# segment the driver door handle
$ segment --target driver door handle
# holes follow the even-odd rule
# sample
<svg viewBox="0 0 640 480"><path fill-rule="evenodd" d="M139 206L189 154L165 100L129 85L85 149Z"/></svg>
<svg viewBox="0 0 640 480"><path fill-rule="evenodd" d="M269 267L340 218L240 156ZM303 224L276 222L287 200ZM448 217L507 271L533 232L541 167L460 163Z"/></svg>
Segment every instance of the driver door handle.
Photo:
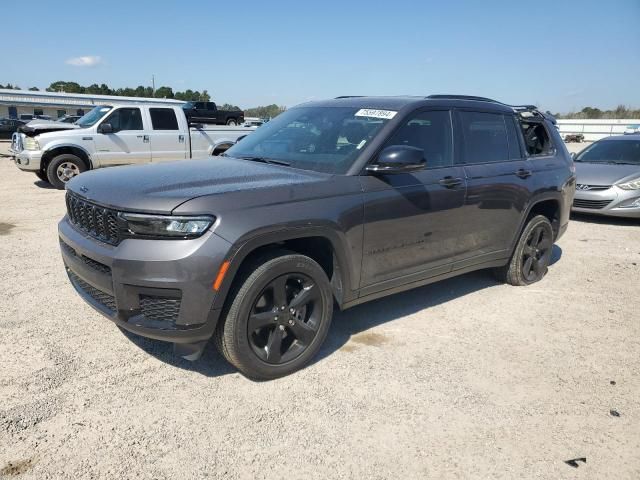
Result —
<svg viewBox="0 0 640 480"><path fill-rule="evenodd" d="M446 176L439 181L439 184L445 187L446 188L454 188L462 184L463 180L460 178L450 176Z"/></svg>
<svg viewBox="0 0 640 480"><path fill-rule="evenodd" d="M515 175L523 179L525 179L531 176L533 171L524 169L520 169L515 172Z"/></svg>

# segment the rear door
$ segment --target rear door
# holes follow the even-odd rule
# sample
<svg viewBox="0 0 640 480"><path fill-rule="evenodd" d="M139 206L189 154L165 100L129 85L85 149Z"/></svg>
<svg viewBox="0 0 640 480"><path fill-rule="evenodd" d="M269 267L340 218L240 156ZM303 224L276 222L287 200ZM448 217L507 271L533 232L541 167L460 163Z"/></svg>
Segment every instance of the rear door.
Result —
<svg viewBox="0 0 640 480"><path fill-rule="evenodd" d="M512 242L519 229L521 219L531 197L533 171L530 163L524 155L517 134L514 115L487 111L461 110L456 111L457 137L460 153L456 160L464 167L467 183L467 196L465 205L468 233L468 255L453 267L460 268L477 263L503 258L509 254Z"/></svg>
<svg viewBox="0 0 640 480"><path fill-rule="evenodd" d="M364 194L364 250L361 281L364 295L450 271L453 261L465 247L457 241L460 228L464 226L463 207L465 196L464 168L453 164L453 149L451 115L450 110L426 110L411 115L386 143L385 147L393 145L406 145L424 149L427 169L411 173L366 175L361 177Z"/></svg>
<svg viewBox="0 0 640 480"><path fill-rule="evenodd" d="M216 104L212 102L206 102L206 104L207 116L210 121L210 123L219 123L221 119L219 118L219 114L216 107Z"/></svg>
<svg viewBox="0 0 640 480"><path fill-rule="evenodd" d="M137 107L125 107L114 109L99 125L107 123L111 124L113 131L107 134L96 133L94 137L97 158L101 166L110 166L130 164L143 164L151 161L151 153L149 132L145 131L141 109Z"/></svg>
<svg viewBox="0 0 640 480"><path fill-rule="evenodd" d="M187 152L187 140L184 131L180 129L178 118L174 108L152 107L148 109L151 126L150 134L151 156L152 162L157 162L177 160L186 158Z"/></svg>

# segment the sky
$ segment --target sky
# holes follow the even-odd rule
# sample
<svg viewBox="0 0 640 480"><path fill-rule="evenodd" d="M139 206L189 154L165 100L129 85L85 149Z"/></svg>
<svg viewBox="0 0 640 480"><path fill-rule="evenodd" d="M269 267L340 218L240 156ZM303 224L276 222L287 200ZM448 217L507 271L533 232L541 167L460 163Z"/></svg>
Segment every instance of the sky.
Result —
<svg viewBox="0 0 640 480"><path fill-rule="evenodd" d="M16 4L13 10L22 11L21 20L3 23L3 47L0 51L0 82L44 88L56 80L75 81L84 85L105 83L113 88L149 85L154 74L156 87L165 85L177 90L207 90L217 103L231 103L244 108L270 104L289 106L311 100L346 95L423 95L449 93L485 96L513 104L534 103L548 111L565 113L589 106L609 109L621 104L640 109L640 0L433 1L377 0L218 1L114 0L107 2L29 0L28 5Z"/></svg>

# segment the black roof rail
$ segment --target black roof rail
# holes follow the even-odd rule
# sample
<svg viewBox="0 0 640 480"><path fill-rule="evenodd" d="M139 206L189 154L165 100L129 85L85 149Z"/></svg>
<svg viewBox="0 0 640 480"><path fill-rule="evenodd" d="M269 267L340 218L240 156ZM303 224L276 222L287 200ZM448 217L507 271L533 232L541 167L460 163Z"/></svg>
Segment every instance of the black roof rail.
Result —
<svg viewBox="0 0 640 480"><path fill-rule="evenodd" d="M467 100L488 102L495 103L502 103L495 100L489 98L477 96L463 95L438 94L437 94L433 94L435 95L430 95L425 98L432 99L452 99Z"/></svg>
<svg viewBox="0 0 640 480"><path fill-rule="evenodd" d="M335 97L335 99L339 99L354 98L361 98L365 96L361 95L345 95L343 96L339 96Z"/></svg>

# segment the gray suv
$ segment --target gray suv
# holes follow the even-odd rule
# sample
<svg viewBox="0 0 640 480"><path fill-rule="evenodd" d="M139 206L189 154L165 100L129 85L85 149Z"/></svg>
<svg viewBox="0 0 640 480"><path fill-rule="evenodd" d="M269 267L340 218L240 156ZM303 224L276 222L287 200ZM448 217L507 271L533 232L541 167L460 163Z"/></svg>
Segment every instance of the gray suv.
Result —
<svg viewBox="0 0 640 480"><path fill-rule="evenodd" d="M251 379L271 379L301 368L317 353L328 332L334 307L345 309L367 301L471 271L490 267L500 279L513 285L529 285L542 279L550 262L553 244L566 230L575 187L574 165L549 117L530 106L514 107L480 97L440 95L425 97L346 97L305 104L286 111L229 149L222 157L91 171L67 183L67 214L59 224L60 249L72 285L87 302L123 329L151 338L174 343L176 354L195 361L211 337L225 358Z"/></svg>

